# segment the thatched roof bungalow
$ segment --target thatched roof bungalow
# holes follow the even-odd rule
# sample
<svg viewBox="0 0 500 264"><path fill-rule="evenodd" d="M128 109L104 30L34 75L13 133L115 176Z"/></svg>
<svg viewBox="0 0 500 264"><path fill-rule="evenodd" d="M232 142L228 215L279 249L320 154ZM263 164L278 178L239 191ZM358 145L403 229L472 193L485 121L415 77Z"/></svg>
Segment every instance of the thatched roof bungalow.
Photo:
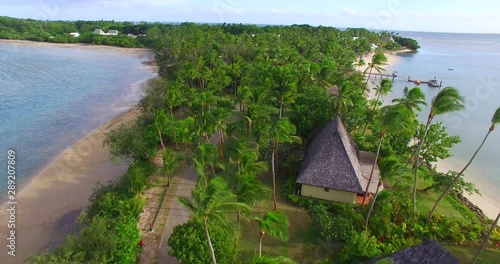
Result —
<svg viewBox="0 0 500 264"><path fill-rule="evenodd" d="M374 259L367 261L361 263L366 264L373 264L377 263L382 260L388 260L394 264L452 264L460 264L460 261L452 255L441 245L437 241L433 240L427 240L421 244L410 247L397 252L390 255Z"/></svg>
<svg viewBox="0 0 500 264"><path fill-rule="evenodd" d="M368 152L358 150L342 122L340 118L337 117L323 128L310 142L307 147L300 172L297 181L298 185L298 193L302 196L311 197L331 201L349 203L361 203L363 198L373 164L375 160L375 154ZM379 169L376 165L368 192L375 193L379 179Z"/></svg>

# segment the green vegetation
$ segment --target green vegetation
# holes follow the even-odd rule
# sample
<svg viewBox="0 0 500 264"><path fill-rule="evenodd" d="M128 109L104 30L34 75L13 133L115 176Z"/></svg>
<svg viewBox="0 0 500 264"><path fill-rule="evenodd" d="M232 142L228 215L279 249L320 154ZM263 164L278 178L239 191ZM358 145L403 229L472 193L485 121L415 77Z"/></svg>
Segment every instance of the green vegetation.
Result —
<svg viewBox="0 0 500 264"><path fill-rule="evenodd" d="M184 263L289 263L309 261L325 263L353 263L391 253L419 243L425 238L436 239L442 243L460 245L477 245L485 228L486 224L456 198L458 191L474 191L474 186L463 181L455 185L437 209L434 219L426 224L427 216L440 193L451 182L453 173L439 174L428 163L450 155L450 148L460 140L448 135L440 123L431 124L433 116L461 109L461 98L454 88L444 88L433 101L431 116L425 125L415 119L426 99L419 88L409 90L392 105L380 107L380 98L390 91L391 82L384 79L377 90L377 99L369 102L364 95L368 89L364 76L355 69L357 59L371 52L370 42L387 46L382 34L360 29L337 30L333 28L302 25L289 26L201 25L185 23L179 25L147 24L144 29L147 36L137 41L155 50L160 77L150 82L146 97L139 103L141 114L137 122L110 132L106 141L114 157L133 160L129 170L119 182L96 188L87 212L81 217L82 229L78 235L71 237L55 252L32 258L31 263L134 263L139 249L139 231L135 228L143 203L141 193L147 185L148 178L153 172L169 178L181 160L193 165L199 179L190 197L180 197L180 201L193 215L189 222L175 228L170 240L171 255ZM368 208L356 205L325 202L294 195L294 186L305 147L318 130L336 116L340 116L360 149L376 152L385 189L377 193ZM381 69L385 62L383 53L377 52L368 63L369 71ZM417 166L406 165L415 158Z"/></svg>
<svg viewBox="0 0 500 264"><path fill-rule="evenodd" d="M420 47L417 41L411 38L401 37L402 36L393 35L393 37L394 41L400 45L409 48L407 49L416 50L420 48Z"/></svg>

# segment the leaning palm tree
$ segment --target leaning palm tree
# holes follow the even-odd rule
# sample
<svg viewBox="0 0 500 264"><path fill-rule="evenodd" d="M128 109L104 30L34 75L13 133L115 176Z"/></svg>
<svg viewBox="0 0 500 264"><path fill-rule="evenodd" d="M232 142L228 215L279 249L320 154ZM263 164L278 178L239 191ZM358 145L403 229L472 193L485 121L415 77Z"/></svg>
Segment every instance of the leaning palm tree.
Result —
<svg viewBox="0 0 500 264"><path fill-rule="evenodd" d="M337 88L336 93L332 94L331 98L335 109L335 115L337 115L341 116L342 114L342 110L350 106L352 106L353 103L351 98L352 98L354 91L354 89L351 82L349 81L345 81Z"/></svg>
<svg viewBox="0 0 500 264"><path fill-rule="evenodd" d="M413 211L416 212L416 198L417 188L418 170L420 163L420 153L428 131L433 120L436 116L452 112L458 111L464 109L464 99L456 88L450 87L446 87L437 94L432 100L431 104L430 111L422 137L418 145L417 149L415 153L416 160L414 168L415 172L414 176L413 197Z"/></svg>
<svg viewBox="0 0 500 264"><path fill-rule="evenodd" d="M165 151L165 147L162 135L163 129L165 127L166 121L166 117L165 113L162 109L155 111L154 120L152 126L156 131L159 138L160 144L161 142L162 151Z"/></svg>
<svg viewBox="0 0 500 264"><path fill-rule="evenodd" d="M272 147L271 163L272 167L273 179L273 196L274 210L277 211L276 183L277 168L276 163L278 160L278 149L280 144L285 143L295 143L302 144L302 139L296 135L296 127L287 118L283 118L277 120L272 126L270 130L270 140Z"/></svg>
<svg viewBox="0 0 500 264"><path fill-rule="evenodd" d="M411 129L413 125L413 119L414 117L409 110L401 106L395 105L390 105L382 108L381 121L381 125L382 129L380 133L376 155L365 190L365 193L362 204L364 206L367 197L369 192L369 188L371 183L375 167L377 163L380 153L382 143L385 136L387 132L396 131L402 131Z"/></svg>
<svg viewBox="0 0 500 264"><path fill-rule="evenodd" d="M490 134L495 128L496 124L500 124L500 106L495 112L491 120L491 125L483 140L473 155L470 160L462 170L457 174L452 182L448 186L444 192L438 199L434 205L430 213L428 220L429 221L431 220L434 213L438 205L445 196L456 184L465 171L471 164L480 150L482 148Z"/></svg>
<svg viewBox="0 0 500 264"><path fill-rule="evenodd" d="M266 233L273 237L278 239L282 241L288 241L289 237L289 222L287 216L282 212L276 211L266 213L262 219L256 217L255 220L260 228L259 237L259 257L262 257L262 244L263 238Z"/></svg>
<svg viewBox="0 0 500 264"><path fill-rule="evenodd" d="M479 248L471 263L474 264L476 264L478 260L479 256L482 252L486 246L494 230L497 226L500 217L500 213L499 213L496 218L487 234L484 238L483 242Z"/></svg>
<svg viewBox="0 0 500 264"><path fill-rule="evenodd" d="M387 57L382 53L377 53L372 56L372 60L369 64L368 62L368 67L366 68L365 73L365 75L369 68L369 72L366 82L367 84L371 76L373 69L380 73L380 72L384 70L385 69L381 67L385 65L386 65L387 59Z"/></svg>
<svg viewBox="0 0 500 264"><path fill-rule="evenodd" d="M392 83L388 78L384 78L381 82L380 85L375 88L374 88L376 96L377 96L371 113L367 121L363 130L362 134L364 134L367 128L368 124L372 119L379 102L383 97L392 91Z"/></svg>
<svg viewBox="0 0 500 264"><path fill-rule="evenodd" d="M426 106L427 104L425 100L425 95L419 87L415 87L411 89L407 87L405 87L403 91L403 97L392 100L392 103L395 103L404 106L410 110L414 113L419 112L422 110L421 105L425 105Z"/></svg>
<svg viewBox="0 0 500 264"><path fill-rule="evenodd" d="M208 228L209 224L213 224L226 227L230 225L225 216L230 213L234 213L238 210L248 210L250 209L248 205L236 201L237 197L232 193L224 179L220 177L217 177L209 182L208 186L198 185L192 192L192 200L181 196L179 199L179 203L187 208L192 214L194 219L203 223L206 237L210 251L213 264L217 263L215 254Z"/></svg>

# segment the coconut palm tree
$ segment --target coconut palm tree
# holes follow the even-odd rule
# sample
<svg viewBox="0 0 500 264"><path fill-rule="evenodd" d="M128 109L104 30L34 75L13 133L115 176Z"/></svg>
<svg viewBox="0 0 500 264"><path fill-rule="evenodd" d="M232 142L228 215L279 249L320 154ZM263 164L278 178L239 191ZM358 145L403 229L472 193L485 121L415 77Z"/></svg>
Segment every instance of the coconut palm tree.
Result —
<svg viewBox="0 0 500 264"><path fill-rule="evenodd" d="M411 89L407 87L405 87L403 91L403 97L392 100L392 103L395 103L404 106L410 110L414 113L422 111L421 106L421 105L425 105L426 106L427 104L425 100L425 95L418 86Z"/></svg>
<svg viewBox="0 0 500 264"><path fill-rule="evenodd" d="M177 133L175 124L175 120L173 112L173 108L180 106L186 99L184 95L181 92L180 87L182 86L176 84L170 85L166 91L166 102L169 108L171 117L171 122L173 130L174 136L174 141L176 145L176 149L178 150Z"/></svg>
<svg viewBox="0 0 500 264"><path fill-rule="evenodd" d="M382 129L380 133L376 155L376 157L371 170L367 185L365 189L365 195L363 199L362 205L364 206L367 197L369 192L369 187L371 183L375 167L377 163L380 153L382 143L385 136L387 132L396 131L402 131L406 130L411 129L414 123L412 118L414 118L409 110L401 106L397 105L390 105L382 108L381 121L381 127Z"/></svg>
<svg viewBox="0 0 500 264"><path fill-rule="evenodd" d="M288 241L289 237L289 224L287 216L282 212L276 211L266 213L262 219L256 217L255 220L260 228L259 237L259 257L262 257L262 244L263 238L266 233L273 237L278 239L282 241Z"/></svg>
<svg viewBox="0 0 500 264"><path fill-rule="evenodd" d="M413 211L416 212L416 194L417 190L418 168L420 164L420 153L428 131L433 120L436 116L452 112L458 111L464 109L464 99L456 88L451 87L447 87L442 90L432 99L429 116L428 117L422 138L421 138L419 143L415 154L416 160L414 168L415 172L414 176L413 197Z"/></svg>
<svg viewBox="0 0 500 264"><path fill-rule="evenodd" d="M302 144L302 139L296 135L296 128L287 118L283 118L278 120L271 126L269 138L272 146L272 150L271 161L273 177L273 194L274 210L277 211L276 183L277 168L276 163L278 160L278 149L280 144L285 143L295 143Z"/></svg>
<svg viewBox="0 0 500 264"><path fill-rule="evenodd" d="M257 257L253 259L250 263L251 264L299 264L293 260L289 258L283 257L276 257L274 258L266 256L261 256L263 257Z"/></svg>
<svg viewBox="0 0 500 264"><path fill-rule="evenodd" d="M470 160L462 170L456 175L454 179L439 198L438 199L434 205L430 213L428 220L429 221L431 220L434 213L438 205L444 197L456 184L465 171L471 164L480 150L482 148L490 134L495 128L496 124L500 124L500 106L495 112L491 120L491 125L483 140L473 155Z"/></svg>
<svg viewBox="0 0 500 264"><path fill-rule="evenodd" d="M480 255L486 246L494 230L497 226L500 217L500 213L499 213L496 218L484 239L476 254L473 259L471 263L474 264L476 264Z"/></svg>
<svg viewBox="0 0 500 264"><path fill-rule="evenodd" d="M393 87L392 83L388 78L384 78L381 82L380 85L375 88L374 88L376 96L376 100L371 113L367 121L363 130L362 134L364 134L368 125L368 124L372 119L379 102L383 97L392 91L392 87Z"/></svg>
<svg viewBox="0 0 500 264"><path fill-rule="evenodd" d="M228 187L226 182L222 177L217 177L209 182L208 186L198 185L192 192L192 200L181 196L179 199L179 203L187 208L192 214L194 219L203 223L206 237L211 254L212 263L216 264L217 262L208 227L211 224L228 227L229 223L225 216L230 213L234 213L238 210L248 210L251 208L246 204L237 202L237 198Z"/></svg>
<svg viewBox="0 0 500 264"><path fill-rule="evenodd" d="M152 125L156 131L157 133L161 144L162 150L163 151L165 150L165 146L163 141L162 134L163 129L165 126L166 120L166 116L164 111L162 110L164 109L160 109L155 112L154 120Z"/></svg>
<svg viewBox="0 0 500 264"><path fill-rule="evenodd" d="M220 107L217 107L214 112L215 129L219 135L219 152L222 162L224 162L224 154L223 149L224 147L225 137L227 130L227 120L231 115L231 111L228 109Z"/></svg>
<svg viewBox="0 0 500 264"><path fill-rule="evenodd" d="M380 188L382 185L382 181L383 180L379 179L377 187L373 201L372 201L366 217L365 224L365 231L369 230L368 229L368 225L371 214L372 211L375 203L378 197L379 192Z"/></svg>
<svg viewBox="0 0 500 264"><path fill-rule="evenodd" d="M368 62L368 67L366 68L365 73L365 75L369 68L369 72L366 82L367 84L371 76L373 69L374 69L379 73L385 70L382 66L387 65L387 57L382 53L377 53L372 56L372 60L369 64Z"/></svg>
<svg viewBox="0 0 500 264"><path fill-rule="evenodd" d="M351 82L349 81L344 81L337 89L336 93L332 94L332 101L335 108L335 115L337 115L341 116L342 114L342 110L353 104L352 99L351 99L354 92L354 90Z"/></svg>

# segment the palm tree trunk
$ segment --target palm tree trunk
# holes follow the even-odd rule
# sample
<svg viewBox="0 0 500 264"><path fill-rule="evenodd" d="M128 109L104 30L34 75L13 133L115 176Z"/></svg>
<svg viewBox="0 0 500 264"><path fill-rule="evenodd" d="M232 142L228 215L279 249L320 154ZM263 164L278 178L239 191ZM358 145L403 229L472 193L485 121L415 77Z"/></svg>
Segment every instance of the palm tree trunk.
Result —
<svg viewBox="0 0 500 264"><path fill-rule="evenodd" d="M376 157L373 164L368 182L365 190L365 194L363 199L362 206L363 207L365 206L365 202L368 195L368 190L371 183L371 182L375 167L377 165L377 161L380 154L381 145L383 141L383 139L385 135L385 130L386 129L382 130L378 144L376 155Z"/></svg>
<svg viewBox="0 0 500 264"><path fill-rule="evenodd" d="M498 223L500 217L500 213L499 213L496 218L491 227L488 233L485 237L482 244L481 245L473 259L471 263L474 264L476 264L479 257L479 256L482 252L486 246L490 238L492 233L496 227Z"/></svg>
<svg viewBox="0 0 500 264"><path fill-rule="evenodd" d="M177 139L176 127L175 126L174 120L173 109L172 105L170 105L170 110L172 121L174 132L174 139L176 146L176 150L179 150Z"/></svg>
<svg viewBox="0 0 500 264"><path fill-rule="evenodd" d="M219 146L220 155L223 163L224 163L224 157L223 148L224 140L222 130L219 130L220 139Z"/></svg>
<svg viewBox="0 0 500 264"><path fill-rule="evenodd" d="M261 229L260 233L259 244L259 257L262 257L262 243L264 235L264 233Z"/></svg>
<svg viewBox="0 0 500 264"><path fill-rule="evenodd" d="M416 210L416 198L417 188L418 174L418 170L420 163L420 153L431 123L433 118L432 114L429 114L428 121L427 121L423 136L422 137L417 148L416 155L416 159L415 166L414 170L415 170L414 178L413 195L413 211L415 214Z"/></svg>
<svg viewBox="0 0 500 264"><path fill-rule="evenodd" d="M373 68L373 66L371 66L370 69L369 74L367 78L366 83L368 84L370 78Z"/></svg>
<svg viewBox="0 0 500 264"><path fill-rule="evenodd" d="M480 150L483 146L491 132L494 131L491 127L488 132L484 138L482 142L478 148L475 152L470 160L466 165L457 175L452 182L448 185L446 189L443 193L438 199L434 205L431 211L428 219L428 223L430 222L435 211L438 205L448 192L453 188L465 171L471 164Z"/></svg>
<svg viewBox="0 0 500 264"><path fill-rule="evenodd" d="M160 140L161 146L163 151L165 151L166 148L165 147L162 137L161 131L158 131L158 135Z"/></svg>
<svg viewBox="0 0 500 264"><path fill-rule="evenodd" d="M283 101L284 99L282 94L280 102L280 108L279 119L281 119L283 115L283 107L284 103Z"/></svg>
<svg viewBox="0 0 500 264"><path fill-rule="evenodd" d="M377 106L380 99L381 94L379 92L379 96L378 94L375 104L369 117L366 123L363 131L362 134L364 134L367 128L368 124L372 119Z"/></svg>
<svg viewBox="0 0 500 264"><path fill-rule="evenodd" d="M373 208L379 193L380 186L382 185L382 181L381 183L380 179L377 187L375 196L371 204L368 212L367 215L365 222L365 231L367 231L369 221L371 214Z"/></svg>
<svg viewBox="0 0 500 264"><path fill-rule="evenodd" d="M276 189L276 179L275 162L275 149L273 146L272 157L272 165L273 183L273 196L274 210L277 211L277 206Z"/></svg>
<svg viewBox="0 0 500 264"><path fill-rule="evenodd" d="M208 230L207 219L206 217L204 220L204 227L206 236L210 250L211 254L212 262L213 264L217 264L216 258L213 246L211 240L210 235Z"/></svg>

